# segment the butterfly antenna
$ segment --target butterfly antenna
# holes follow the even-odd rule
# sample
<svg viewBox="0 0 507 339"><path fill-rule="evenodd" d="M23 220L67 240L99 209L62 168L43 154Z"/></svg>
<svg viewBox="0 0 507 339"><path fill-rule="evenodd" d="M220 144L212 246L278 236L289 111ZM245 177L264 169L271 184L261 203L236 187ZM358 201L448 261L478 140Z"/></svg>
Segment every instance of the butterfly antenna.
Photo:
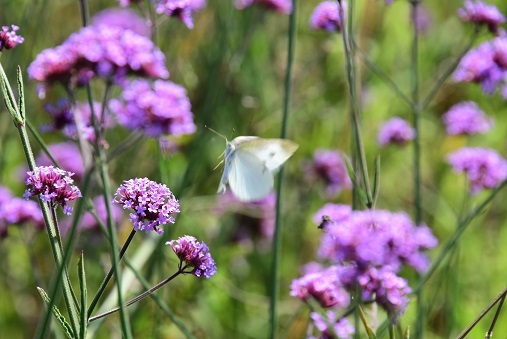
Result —
<svg viewBox="0 0 507 339"><path fill-rule="evenodd" d="M213 129L206 125L203 126L208 129L212 132L216 134L221 137L227 141L228 141L227 137L226 137L220 133L219 133Z"/></svg>
<svg viewBox="0 0 507 339"><path fill-rule="evenodd" d="M224 162L223 158L213 169L214 172L223 162L224 164Z"/></svg>

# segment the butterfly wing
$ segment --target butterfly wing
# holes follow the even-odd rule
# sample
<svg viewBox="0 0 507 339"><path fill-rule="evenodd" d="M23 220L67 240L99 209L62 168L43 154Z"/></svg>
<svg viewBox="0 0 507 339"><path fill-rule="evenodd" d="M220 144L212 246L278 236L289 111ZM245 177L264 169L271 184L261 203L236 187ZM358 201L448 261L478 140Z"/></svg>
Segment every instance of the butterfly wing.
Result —
<svg viewBox="0 0 507 339"><path fill-rule="evenodd" d="M227 179L232 192L239 200L247 202L261 199L269 193L273 187L274 181L271 171L253 154L236 150L230 162Z"/></svg>
<svg viewBox="0 0 507 339"><path fill-rule="evenodd" d="M238 137L232 141L232 143L236 142L236 146L237 152L242 152L249 153L258 158L265 168L272 172L277 170L297 149L299 145L292 141L284 139L265 139L254 137Z"/></svg>

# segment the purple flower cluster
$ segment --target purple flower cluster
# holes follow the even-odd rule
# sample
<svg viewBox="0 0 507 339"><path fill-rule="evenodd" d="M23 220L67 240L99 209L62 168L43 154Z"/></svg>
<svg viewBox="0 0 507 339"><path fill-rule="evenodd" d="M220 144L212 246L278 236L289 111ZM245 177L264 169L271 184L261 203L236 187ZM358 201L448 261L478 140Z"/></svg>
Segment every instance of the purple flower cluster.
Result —
<svg viewBox="0 0 507 339"><path fill-rule="evenodd" d="M335 150L317 149L313 156L313 162L307 169L309 177L312 179L320 179L324 181L327 187L326 189L328 197L335 197L344 189L350 189L352 185L346 166L339 151Z"/></svg>
<svg viewBox="0 0 507 339"><path fill-rule="evenodd" d="M244 9L251 6L255 4L262 6L270 10L274 10L276 12L283 14L287 14L287 15L292 13L292 0L235 0L234 6L238 9Z"/></svg>
<svg viewBox="0 0 507 339"><path fill-rule="evenodd" d="M53 207L59 205L62 207L65 214L70 215L72 211L72 207L68 203L82 196L78 187L72 184L74 181L71 177L75 174L52 166L40 166L31 171L27 172L28 177L25 181L27 188L23 196L27 201L29 197L39 195L42 201L48 203Z"/></svg>
<svg viewBox="0 0 507 339"><path fill-rule="evenodd" d="M315 8L311 16L310 21L310 28L317 30L325 30L331 32L341 32L342 28L342 21L340 17L339 8L339 3L336 1L323 1ZM346 2L342 2L344 8L343 12L344 18L346 14Z"/></svg>
<svg viewBox="0 0 507 339"><path fill-rule="evenodd" d="M123 209L130 209L134 211L130 216L129 220L133 223L133 226L136 231L143 230L147 232L154 230L159 234L163 234L163 229L158 226L169 223L175 223L175 219L172 215L180 212L179 207L179 203L170 190L166 185L157 183L146 178L137 178L126 181L117 189L113 202L123 206Z"/></svg>
<svg viewBox="0 0 507 339"><path fill-rule="evenodd" d="M24 42L24 38L16 33L19 29L19 27L15 25L11 25L11 29L7 26L2 26L2 30L0 32L0 52L4 50L5 49L10 49L14 48L17 44L20 44Z"/></svg>
<svg viewBox="0 0 507 339"><path fill-rule="evenodd" d="M472 194L480 193L483 189L494 188L498 186L501 182L507 178L507 161L502 157L493 149L465 147L448 155L447 160L452 166L454 171L458 173L465 172L470 185L470 190Z"/></svg>
<svg viewBox="0 0 507 339"><path fill-rule="evenodd" d="M58 163L64 170L74 173L76 181L80 181L83 177L84 173L84 166L82 156L81 158L79 147L72 141L59 143L51 144L47 146L49 151ZM42 166L49 166L54 165L48 156L42 151L36 158L36 163Z"/></svg>
<svg viewBox="0 0 507 339"><path fill-rule="evenodd" d="M442 119L446 127L447 134L456 135L462 134L469 135L479 133L485 133L489 131L493 125L493 120L484 113L474 101L466 101L454 105L445 113Z"/></svg>
<svg viewBox="0 0 507 339"><path fill-rule="evenodd" d="M350 294L344 289L344 284L341 280L342 272L345 268L341 266L331 266L331 267L315 272L309 273L298 279L292 281L290 295L305 301L313 297L322 307L327 308L335 306L342 309L348 307L350 303Z"/></svg>
<svg viewBox="0 0 507 339"><path fill-rule="evenodd" d="M214 275L217 271L214 261L209 252L208 246L203 242L198 242L196 238L191 236L185 236L165 243L166 245L170 245L175 254L177 255L180 260L180 269L183 261L185 264L184 268L188 267L194 268L189 272L185 271L183 272L193 274L198 277L203 277L209 278Z"/></svg>
<svg viewBox="0 0 507 339"><path fill-rule="evenodd" d="M194 25L192 17L192 14L202 9L206 6L206 0L155 0L155 9L158 14L164 14L173 17L179 18L188 28L192 29Z"/></svg>
<svg viewBox="0 0 507 339"><path fill-rule="evenodd" d="M327 321L318 313L314 312L310 313L310 317L312 320L315 326L323 335L318 338L322 339L333 338L336 336L340 339L352 339L355 332L355 327L349 322L347 318L343 318L336 320L337 316L336 312L329 310L326 313ZM333 324L333 329L334 333L329 331L328 327L328 323ZM306 339L317 339L316 337L310 336Z"/></svg>
<svg viewBox="0 0 507 339"><path fill-rule="evenodd" d="M415 129L410 126L407 121L399 117L395 117L385 122L380 128L378 135L378 142L381 147L385 147L391 144L404 145L415 138Z"/></svg>
<svg viewBox="0 0 507 339"><path fill-rule="evenodd" d="M424 225L416 226L405 213L395 213L384 210L353 211L342 205L328 204L313 217L317 223L324 214L329 219L322 236L318 256L333 266L325 268L317 264L307 265L305 275L293 281L291 288L291 295L305 301L312 297L323 307L339 310L347 307L350 297L349 293L355 291L356 286L361 286L362 301L374 301L384 308L389 315L395 317L404 312L408 303L409 286L405 280L397 275L404 265L412 267L421 274L429 267L429 260L423 252L437 245L437 241L428 227Z"/></svg>
<svg viewBox="0 0 507 339"><path fill-rule="evenodd" d="M318 226L321 229L327 230L330 225L334 223L339 222L349 217L352 212L352 209L350 205L340 204L328 203L313 215L313 220Z"/></svg>
<svg viewBox="0 0 507 339"><path fill-rule="evenodd" d="M374 267L369 267L367 270L357 277L357 281L361 287L363 300L368 300L375 296L375 301L385 309L389 315L397 315L400 310L406 309L408 302L407 296L411 291L406 280L398 276L388 266L379 269Z"/></svg>
<svg viewBox="0 0 507 339"><path fill-rule="evenodd" d="M72 139L77 139L78 137L76 122L73 115L75 115L79 120L80 131L83 137L91 142L95 142L95 133L91 119L92 113L88 103L81 102L77 102L74 108L71 106L67 99L60 99L56 105L46 103L45 108L52 118L52 123L41 126L41 131L46 132L62 130L65 136ZM93 110L98 126L104 130L113 128L115 123L105 111L102 117L102 105L97 102L93 102ZM72 113L73 108L75 110L74 114Z"/></svg>
<svg viewBox="0 0 507 339"><path fill-rule="evenodd" d="M15 197L12 197L10 190L0 185L0 238L5 238L7 235L8 226L15 224L19 225L27 223L34 225L38 229L44 229L44 221L42 213L38 204L33 201L27 201L23 199Z"/></svg>
<svg viewBox="0 0 507 339"><path fill-rule="evenodd" d="M465 0L464 6L458 10L458 14L461 19L467 22L471 22L480 25L487 25L489 31L495 34L499 34L499 26L505 22L505 18L503 14L493 5L486 4L482 1L478 0L473 1L471 0Z"/></svg>
<svg viewBox="0 0 507 339"><path fill-rule="evenodd" d="M126 30L130 30L138 34L149 38L151 35L151 30L145 19L140 16L136 11L126 8L109 8L96 13L92 18L90 23L94 26L105 25L117 27Z"/></svg>
<svg viewBox="0 0 507 339"><path fill-rule="evenodd" d="M124 83L127 75L132 74L140 76L156 78L167 78L169 74L165 66L165 55L145 36L140 35L129 29L125 29L119 26L100 25L85 27L70 36L62 45L42 51L30 65L28 69L29 76L43 84L39 91L39 96L44 97L46 88L55 83L61 83L65 86L82 86L88 83L93 78L98 76L120 84Z"/></svg>
<svg viewBox="0 0 507 339"><path fill-rule="evenodd" d="M416 226L404 212L395 213L383 210L368 211L353 211L348 218L332 223L323 235L318 253L320 257L337 263L352 262L360 271L372 266L377 267L389 266L394 271L399 271L404 264L410 266L421 273L427 269L429 262L423 251L436 246L437 241L427 226L423 225Z"/></svg>
<svg viewBox="0 0 507 339"><path fill-rule="evenodd" d="M168 81L158 80L152 83L145 80L134 80L123 90L121 99L115 99L110 102L110 110L115 113L120 123L127 128L131 130L142 130L147 136L156 137L165 134L180 135L193 133L196 129L193 119L190 102L186 94L186 90L181 86Z"/></svg>
<svg viewBox="0 0 507 339"><path fill-rule="evenodd" d="M476 48L468 52L461 60L453 77L456 82L470 82L480 84L484 92L488 94L493 94L499 87L503 97L507 99L507 85L506 81L507 75L507 36L500 36L483 43Z"/></svg>
<svg viewBox="0 0 507 339"><path fill-rule="evenodd" d="M260 239L262 247L268 249L274 232L275 222L275 215L276 195L272 192L263 198L257 201L247 202L243 202L237 199L235 195L229 190L222 194L217 196L217 203L214 211L220 216L228 212L234 212L235 226L233 234L231 235L232 241L242 243L251 243L253 239Z"/></svg>

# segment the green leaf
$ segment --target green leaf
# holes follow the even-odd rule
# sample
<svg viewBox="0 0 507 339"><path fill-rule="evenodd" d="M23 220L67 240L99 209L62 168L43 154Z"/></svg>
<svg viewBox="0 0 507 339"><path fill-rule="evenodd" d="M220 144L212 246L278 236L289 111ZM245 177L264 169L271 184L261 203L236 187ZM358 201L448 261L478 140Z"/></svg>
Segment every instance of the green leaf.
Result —
<svg viewBox="0 0 507 339"><path fill-rule="evenodd" d="M83 251L78 261L78 275L80 291L80 306L81 304L79 317L80 323L80 328L79 339L85 339L86 335L87 323L87 295L86 278L84 266L84 256Z"/></svg>
<svg viewBox="0 0 507 339"><path fill-rule="evenodd" d="M368 201L367 195L363 188L359 185L357 183L357 178L351 163L350 162L347 158L344 158L345 166L346 164L348 174L350 179L360 198L363 204L367 205L365 206L371 205Z"/></svg>
<svg viewBox="0 0 507 339"><path fill-rule="evenodd" d="M372 193L373 202L372 206L373 208L376 204L378 198L380 186L380 155L377 155L375 159L374 175L373 186L373 195Z"/></svg>
<svg viewBox="0 0 507 339"><path fill-rule="evenodd" d="M22 72L20 66L18 66L17 69L17 81L19 97L19 102L18 107L19 113L23 122L23 124L26 119L25 111L24 90Z"/></svg>
<svg viewBox="0 0 507 339"><path fill-rule="evenodd" d="M52 311L56 318L59 322L67 336L67 337L72 339L75 338L71 327L59 310L55 305L54 306L53 304ZM49 303L50 299L46 292L41 288L37 286L37 289L43 300L47 303Z"/></svg>

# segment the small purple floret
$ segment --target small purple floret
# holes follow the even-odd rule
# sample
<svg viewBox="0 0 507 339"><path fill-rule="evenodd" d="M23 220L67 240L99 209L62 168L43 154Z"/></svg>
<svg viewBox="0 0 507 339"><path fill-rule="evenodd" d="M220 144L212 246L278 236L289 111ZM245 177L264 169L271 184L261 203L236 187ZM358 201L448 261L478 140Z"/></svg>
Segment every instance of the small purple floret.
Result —
<svg viewBox="0 0 507 339"><path fill-rule="evenodd" d="M170 190L165 184L160 184L145 178L137 178L126 181L117 189L113 202L117 204L122 205L124 209L131 209L134 213L130 213L130 220L133 224L135 231L143 230L148 232L153 230L162 235L163 229L159 226L169 223L175 223L175 219L172 215L180 212L179 207L179 203Z"/></svg>
<svg viewBox="0 0 507 339"><path fill-rule="evenodd" d="M485 133L489 131L493 125L493 120L484 113L474 101L466 101L454 105L445 113L442 119L446 127L447 134L456 135L462 134L469 135L479 133Z"/></svg>
<svg viewBox="0 0 507 339"><path fill-rule="evenodd" d="M175 135L190 134L195 132L196 128L191 110L191 105L186 93L185 88L169 81L158 80L152 83L145 80L134 80L124 89L121 98L111 100L109 108L115 113L120 123L125 127L131 130L142 130L147 136L156 137L166 134Z"/></svg>
<svg viewBox="0 0 507 339"><path fill-rule="evenodd" d="M505 17L494 5L490 5L478 0L473 1L469 0L465 0L464 6L458 10L458 14L462 20L480 25L486 25L491 32L495 34L499 33L499 26L505 22Z"/></svg>
<svg viewBox="0 0 507 339"><path fill-rule="evenodd" d="M410 126L407 121L399 117L395 117L385 122L380 128L378 135L378 142L381 147L385 147L391 144L404 145L415 138L415 129Z"/></svg>
<svg viewBox="0 0 507 339"><path fill-rule="evenodd" d="M326 185L326 192L328 197L332 198L337 196L342 190L351 188L352 184L344 161L340 152L336 150L317 149L313 156L313 163L308 166L307 171L308 174L311 179L321 179Z"/></svg>
<svg viewBox="0 0 507 339"><path fill-rule="evenodd" d="M50 203L53 208L58 205L62 206L65 214L70 215L72 211L72 207L68 205L68 202L75 200L79 197L81 197L81 193L77 186L73 185L74 180L71 177L75 174L52 166L41 166L35 168L34 171L27 172L28 176L26 180L27 189L23 195L26 200L30 197L39 195L42 201Z"/></svg>
<svg viewBox="0 0 507 339"><path fill-rule="evenodd" d="M339 5L337 1L323 1L315 8L312 14L310 21L310 28L315 29L325 30L331 32L341 32L342 28L342 21L340 17L339 9ZM343 12L344 18L346 14L346 3L342 2L344 8Z"/></svg>
<svg viewBox="0 0 507 339"><path fill-rule="evenodd" d="M24 38L16 33L19 29L19 27L15 25L11 25L11 27L6 26L2 26L2 30L0 32L0 52L5 49L11 49L15 47L15 46L24 42Z"/></svg>
<svg viewBox="0 0 507 339"><path fill-rule="evenodd" d="M202 9L206 6L206 0L155 0L155 6L156 12L160 14L164 14L169 16L179 18L188 28L192 29L194 26L192 15L196 12Z"/></svg>
<svg viewBox="0 0 507 339"><path fill-rule="evenodd" d="M174 252L179 257L180 261L185 263L185 265L193 268L191 272L184 272L187 273L191 273L198 277L202 277L209 278L214 275L217 271L214 261L209 252L208 246L203 242L198 242L196 238L191 236L185 236L165 243L166 245L170 245Z"/></svg>
<svg viewBox="0 0 507 339"><path fill-rule="evenodd" d="M447 160L452 166L454 171L459 173L463 171L466 175L470 185L470 190L472 194L478 194L484 189L489 189L497 187L503 181L507 178L507 161L494 150L492 149L465 147L448 155Z"/></svg>

